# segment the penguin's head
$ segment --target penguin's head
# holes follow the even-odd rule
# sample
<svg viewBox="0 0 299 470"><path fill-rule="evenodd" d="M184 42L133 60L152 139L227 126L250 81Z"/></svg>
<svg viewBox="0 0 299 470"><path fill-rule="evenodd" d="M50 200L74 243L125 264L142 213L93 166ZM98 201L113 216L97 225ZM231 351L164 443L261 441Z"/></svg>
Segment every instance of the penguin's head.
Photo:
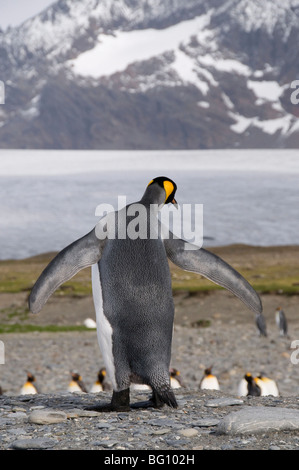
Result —
<svg viewBox="0 0 299 470"><path fill-rule="evenodd" d="M105 368L101 368L98 374L98 378L100 382L103 382L106 376L106 370Z"/></svg>
<svg viewBox="0 0 299 470"><path fill-rule="evenodd" d="M74 381L77 382L81 381L82 379L81 375L79 373L75 372L71 372L71 376Z"/></svg>
<svg viewBox="0 0 299 470"><path fill-rule="evenodd" d="M209 367L204 370L205 377L206 376L212 376L212 366Z"/></svg>
<svg viewBox="0 0 299 470"><path fill-rule="evenodd" d="M171 203L177 206L177 202L174 197L177 189L176 183L169 178L162 176L154 178L150 181L146 189L146 193L150 192L154 200L160 204L166 204Z"/></svg>
<svg viewBox="0 0 299 470"><path fill-rule="evenodd" d="M29 382L33 382L35 381L35 377L34 376L31 372L27 372L27 381Z"/></svg>
<svg viewBox="0 0 299 470"><path fill-rule="evenodd" d="M253 381L254 380L251 373L246 373L244 377L244 378L247 382L251 384Z"/></svg>
<svg viewBox="0 0 299 470"><path fill-rule="evenodd" d="M180 375L180 371L174 368L171 368L170 371L170 376L172 377L176 377Z"/></svg>

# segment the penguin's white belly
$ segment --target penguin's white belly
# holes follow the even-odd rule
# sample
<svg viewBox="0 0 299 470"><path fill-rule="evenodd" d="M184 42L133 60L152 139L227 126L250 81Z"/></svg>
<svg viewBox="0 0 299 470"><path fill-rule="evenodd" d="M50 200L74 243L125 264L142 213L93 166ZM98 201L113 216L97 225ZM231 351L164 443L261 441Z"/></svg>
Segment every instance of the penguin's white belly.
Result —
<svg viewBox="0 0 299 470"><path fill-rule="evenodd" d="M219 384L217 378L215 377L205 377L202 382L200 387L201 389L216 390L220 390Z"/></svg>
<svg viewBox="0 0 299 470"><path fill-rule="evenodd" d="M261 396L265 396L272 395L276 397L280 395L279 394L278 389L276 384L273 380L269 379L264 380L258 379L257 378L257 383L261 389Z"/></svg>
<svg viewBox="0 0 299 470"><path fill-rule="evenodd" d="M96 314L97 331L97 335L99 344L103 357L103 358L108 375L112 383L114 389L117 389L115 377L115 369L112 346L112 328L109 322L104 313L103 306L103 302L101 285L100 274L98 264L94 264L92 267L92 285L94 305Z"/></svg>
<svg viewBox="0 0 299 470"><path fill-rule="evenodd" d="M68 392L73 393L83 393L82 389L79 386L76 382L73 381L69 383L68 388Z"/></svg>
<svg viewBox="0 0 299 470"><path fill-rule="evenodd" d="M176 389L181 388L181 386L179 382L174 378L172 376L170 380L171 388Z"/></svg>
<svg viewBox="0 0 299 470"><path fill-rule="evenodd" d="M248 385L247 381L243 378L239 383L238 388L238 396L247 396L248 394Z"/></svg>
<svg viewBox="0 0 299 470"><path fill-rule="evenodd" d="M103 388L101 384L95 383L92 387L90 391L90 393L98 393L103 391Z"/></svg>
<svg viewBox="0 0 299 470"><path fill-rule="evenodd" d="M151 390L151 387L149 385L143 384L132 383L130 386L130 389L134 391L147 391Z"/></svg>
<svg viewBox="0 0 299 470"><path fill-rule="evenodd" d="M27 384L24 384L20 391L20 394L23 395L32 394L36 394L37 392L37 391L33 385L29 383L25 383Z"/></svg>

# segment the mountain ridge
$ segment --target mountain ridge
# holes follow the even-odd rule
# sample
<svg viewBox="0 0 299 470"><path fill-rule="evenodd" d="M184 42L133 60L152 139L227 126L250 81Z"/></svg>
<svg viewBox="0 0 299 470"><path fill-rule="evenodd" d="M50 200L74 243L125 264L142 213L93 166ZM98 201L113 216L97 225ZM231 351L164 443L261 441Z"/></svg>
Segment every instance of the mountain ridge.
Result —
<svg viewBox="0 0 299 470"><path fill-rule="evenodd" d="M0 107L0 148L164 149L169 148L299 148L299 107L291 102L291 83L298 78L299 50L293 45L299 43L299 0L286 0L282 6L278 0L251 1L187 0L183 4L178 0L120 0L116 3L108 0L60 0L19 26L0 33L0 78L5 84L6 96L5 105Z"/></svg>

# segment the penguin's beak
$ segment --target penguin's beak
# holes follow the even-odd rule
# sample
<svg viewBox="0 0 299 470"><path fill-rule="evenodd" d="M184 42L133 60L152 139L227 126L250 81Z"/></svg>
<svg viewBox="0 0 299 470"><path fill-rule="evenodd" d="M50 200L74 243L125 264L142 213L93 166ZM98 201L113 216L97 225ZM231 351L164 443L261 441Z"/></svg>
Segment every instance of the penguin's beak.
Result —
<svg viewBox="0 0 299 470"><path fill-rule="evenodd" d="M178 208L178 204L175 198L170 202L174 205L174 206L177 210Z"/></svg>

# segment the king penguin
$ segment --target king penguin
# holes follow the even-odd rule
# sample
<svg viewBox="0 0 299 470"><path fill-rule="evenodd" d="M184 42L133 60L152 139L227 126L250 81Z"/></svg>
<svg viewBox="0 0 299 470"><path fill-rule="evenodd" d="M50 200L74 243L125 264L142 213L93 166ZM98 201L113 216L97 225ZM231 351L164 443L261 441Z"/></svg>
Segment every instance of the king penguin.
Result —
<svg viewBox="0 0 299 470"><path fill-rule="evenodd" d="M275 397L279 397L279 392L278 387L275 381L275 380L265 376L262 372L256 379L255 379L261 390L261 396L266 396L271 395Z"/></svg>
<svg viewBox="0 0 299 470"><path fill-rule="evenodd" d="M275 312L275 319L277 326L278 327L280 336L287 336L288 332L288 325L285 313L281 307L278 307Z"/></svg>
<svg viewBox="0 0 299 470"><path fill-rule="evenodd" d="M250 373L246 373L244 377L247 383L247 396L261 396L262 392L262 391L257 379L253 377Z"/></svg>
<svg viewBox="0 0 299 470"><path fill-rule="evenodd" d="M92 386L90 390L90 393L96 393L109 390L111 389L110 385L106 380L107 373L105 368L101 368L98 373L97 378L97 379Z"/></svg>
<svg viewBox="0 0 299 470"><path fill-rule="evenodd" d="M21 388L20 393L22 395L32 394L36 394L38 393L38 389L36 385L34 384L35 380L35 376L30 372L27 372L27 380Z"/></svg>
<svg viewBox="0 0 299 470"><path fill-rule="evenodd" d="M180 371L175 368L171 368L170 371L170 380L171 388L173 389L177 389L185 386L181 378L181 376Z"/></svg>
<svg viewBox="0 0 299 470"><path fill-rule="evenodd" d="M205 369L204 374L200 382L199 388L202 390L208 389L209 390L220 390L220 388L218 380L216 376L212 374L212 367L210 367Z"/></svg>
<svg viewBox="0 0 299 470"><path fill-rule="evenodd" d="M70 382L69 381L68 390L69 392L73 393L77 392L78 393L87 393L87 390L85 385L80 374L76 372L71 372L71 376L72 378Z"/></svg>
<svg viewBox="0 0 299 470"><path fill-rule="evenodd" d="M61 251L49 264L42 273L33 287L29 297L29 308L32 313L38 313L51 295L60 285L88 266L92 266L92 284L97 323L97 335L107 373L112 384L113 390L111 403L100 403L92 408L98 411L114 411L129 410L133 407L144 406L160 407L166 404L171 407L177 407L177 402L171 386L169 373L174 317L174 307L169 260L184 270L200 274L219 285L229 290L243 301L253 312L262 312L262 307L260 298L250 284L236 271L219 257L176 236L159 222L158 214L162 206L169 203L176 205L175 194L178 186L169 178L161 176L150 180L142 197L138 202L129 204L120 210L104 214L93 230ZM149 385L152 390L151 399L147 402L130 404L130 383L140 383Z"/></svg>

